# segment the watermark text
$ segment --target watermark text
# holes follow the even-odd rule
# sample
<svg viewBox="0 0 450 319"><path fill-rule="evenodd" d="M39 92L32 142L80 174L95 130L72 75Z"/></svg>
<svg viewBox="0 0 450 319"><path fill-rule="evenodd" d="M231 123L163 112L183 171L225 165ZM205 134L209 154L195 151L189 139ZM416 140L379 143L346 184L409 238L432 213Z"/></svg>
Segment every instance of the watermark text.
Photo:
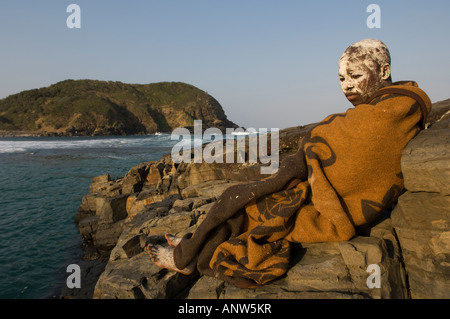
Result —
<svg viewBox="0 0 450 319"><path fill-rule="evenodd" d="M203 132L201 119L194 121L194 138L192 138L190 131L186 128L178 128L173 131L170 139L179 141L172 149L171 153L172 159L175 163L200 163L204 162L209 163L245 163L248 158L248 163L255 164L259 161L262 165L260 169L261 174L271 174L276 173L279 167L279 128L272 128L270 131L270 155L268 149L268 130L260 128L258 132L254 127L246 130L239 128L235 129L231 128L226 128L226 135L230 136L242 134L247 135L249 139L243 138L238 138L235 144L234 138L225 140L225 151L224 149L223 136L222 131L216 128L208 128ZM246 140L248 140L248 154L246 157ZM202 147L205 141L209 143ZM236 157L234 146L236 143ZM193 159L192 156L192 148L193 150ZM267 166L263 165L270 164Z"/></svg>
<svg viewBox="0 0 450 319"><path fill-rule="evenodd" d="M369 289L377 288L381 288L381 270L379 265L375 264L371 264L367 266L366 272L370 273L366 281L366 284Z"/></svg>
<svg viewBox="0 0 450 319"><path fill-rule="evenodd" d="M367 27L371 29L376 28L381 28L381 9L379 5L377 4L371 4L367 7L366 11L367 13L371 13L368 17L366 21L366 23Z"/></svg>
<svg viewBox="0 0 450 319"><path fill-rule="evenodd" d="M81 270L79 265L75 264L71 264L67 266L66 272L72 273L67 277L66 282L67 287L71 289L76 288L81 288Z"/></svg>
<svg viewBox="0 0 450 319"><path fill-rule="evenodd" d="M67 28L72 29L77 28L77 29L81 28L81 9L79 5L75 4L69 4L71 5L67 6L66 12L71 14L67 17L66 22Z"/></svg>

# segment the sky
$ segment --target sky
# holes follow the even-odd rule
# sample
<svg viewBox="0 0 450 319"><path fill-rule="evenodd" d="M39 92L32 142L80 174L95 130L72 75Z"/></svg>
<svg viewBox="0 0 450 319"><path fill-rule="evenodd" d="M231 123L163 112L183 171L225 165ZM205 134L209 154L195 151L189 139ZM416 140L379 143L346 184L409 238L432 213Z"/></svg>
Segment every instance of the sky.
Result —
<svg viewBox="0 0 450 319"><path fill-rule="evenodd" d="M137 0L128 1L107 0L17 0L0 2L0 98L26 90L43 87L68 79L89 79L143 84L169 81L189 83L207 92L218 100L230 120L245 128L284 128L318 122L330 114L344 111L352 106L341 93L338 76L338 61L344 50L353 43L366 38L375 38L384 42L391 52L393 81L415 80L428 94L433 102L450 98L450 0L417 1L413 0L380 1L342 0L338 1L264 0ZM65 11L71 3L80 6L80 28L68 28L66 19L73 13ZM380 28L368 28L367 20L373 12L366 12L369 4L377 4L380 9Z"/></svg>

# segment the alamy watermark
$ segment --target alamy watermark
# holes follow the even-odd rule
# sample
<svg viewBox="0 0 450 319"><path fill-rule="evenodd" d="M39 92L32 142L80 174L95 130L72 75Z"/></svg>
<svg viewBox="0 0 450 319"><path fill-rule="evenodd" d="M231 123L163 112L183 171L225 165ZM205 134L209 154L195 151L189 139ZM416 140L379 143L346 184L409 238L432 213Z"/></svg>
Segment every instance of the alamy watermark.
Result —
<svg viewBox="0 0 450 319"><path fill-rule="evenodd" d="M370 273L366 281L366 284L369 289L377 288L381 288L381 269L379 265L375 264L371 264L367 266L366 272Z"/></svg>
<svg viewBox="0 0 450 319"><path fill-rule="evenodd" d="M379 5L377 4L370 4L366 9L366 13L371 13L368 17L366 21L366 23L367 27L371 29L376 28L381 28L381 9Z"/></svg>
<svg viewBox="0 0 450 319"><path fill-rule="evenodd" d="M81 9L79 5L75 4L69 4L71 5L67 6L66 11L68 13L72 13L67 17L66 22L67 28L71 29L76 28L81 28Z"/></svg>
<svg viewBox="0 0 450 319"><path fill-rule="evenodd" d="M207 163L246 163L246 156L249 164L255 164L259 161L262 165L260 169L261 174L271 174L276 173L279 167L279 128L271 128L270 133L270 155L268 151L268 130L260 127L259 131L253 128L245 130L241 128L226 128L226 136L230 137L241 134L245 134L249 138L237 138L236 144L234 138L225 138L225 150L224 148L223 135L221 130L217 128L207 128L203 134L202 120L194 120L194 135L186 128L178 128L173 131L171 135L171 139L180 141L172 148L171 154L172 160L176 163L202 163L203 161ZM246 154L246 140L248 140L248 157ZM202 147L205 142L209 144ZM236 157L235 154L235 143L236 145ZM267 166L263 165L270 164Z"/></svg>
<svg viewBox="0 0 450 319"><path fill-rule="evenodd" d="M171 153L172 159L175 163L200 163L204 162L209 163L244 163L257 164L259 158L259 163L263 164L260 168L261 174L272 174L277 172L279 167L279 128L270 128L270 155L268 151L268 130L262 127L258 131L252 127L246 130L240 128L235 129L231 128L226 129L225 141L221 130L216 128L207 128L203 134L202 120L194 120L194 136L187 128L176 128L171 135L171 139L180 141L172 149ZM70 29L81 29L81 7L76 4L71 4L66 7L66 12L71 14L66 18L66 26ZM366 12L371 14L367 17L366 24L369 29L381 28L381 7L377 4L371 4L366 7ZM81 270L78 264L69 264L66 271L71 274L67 277L66 284L69 289L81 288ZM381 270L378 264L370 264L365 271L370 274L366 281L367 288L381 288ZM243 134L248 137L235 139L230 136ZM248 154L246 154L246 144L248 140ZM204 142L208 143L203 147Z"/></svg>
<svg viewBox="0 0 450 319"><path fill-rule="evenodd" d="M66 22L67 28L72 29L76 28L77 29L81 28L81 7L77 4L71 4L66 7L66 12L71 14L67 17ZM377 4L369 4L366 9L366 13L371 13L367 18L366 23L367 27L371 29L376 28L381 28L381 7Z"/></svg>
<svg viewBox="0 0 450 319"><path fill-rule="evenodd" d="M72 273L67 277L66 282L66 286L71 289L76 288L81 288L81 269L79 265L75 264L71 264L67 266L66 271L67 272Z"/></svg>
<svg viewBox="0 0 450 319"><path fill-rule="evenodd" d="M70 273L66 280L66 286L71 289L76 288L81 288L81 269L79 265L75 264L71 264L66 267L66 272ZM369 289L377 288L381 288L381 269L379 265L375 264L371 264L367 266L366 272L370 273L366 281L366 284Z"/></svg>

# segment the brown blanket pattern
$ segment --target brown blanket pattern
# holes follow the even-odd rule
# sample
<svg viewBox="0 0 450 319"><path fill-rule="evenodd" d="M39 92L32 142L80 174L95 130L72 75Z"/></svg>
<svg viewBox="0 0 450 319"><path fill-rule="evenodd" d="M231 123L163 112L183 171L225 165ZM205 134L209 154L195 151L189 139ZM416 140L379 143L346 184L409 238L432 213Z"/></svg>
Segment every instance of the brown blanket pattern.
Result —
<svg viewBox="0 0 450 319"><path fill-rule="evenodd" d="M175 249L175 262L179 268L184 268L195 256L199 256L197 266L200 273L221 278L240 287L249 287L266 283L284 274L289 266L290 242L303 243L350 240L356 233L356 227L371 223L398 198L404 188L400 164L401 152L406 145L420 130L431 107L431 99L413 82L403 82L377 91L368 104L362 104L343 113L329 116L311 130L304 139L298 152L283 161L278 173L264 180L232 187L222 195L211 210L208 217L199 227L195 233L186 235Z"/></svg>

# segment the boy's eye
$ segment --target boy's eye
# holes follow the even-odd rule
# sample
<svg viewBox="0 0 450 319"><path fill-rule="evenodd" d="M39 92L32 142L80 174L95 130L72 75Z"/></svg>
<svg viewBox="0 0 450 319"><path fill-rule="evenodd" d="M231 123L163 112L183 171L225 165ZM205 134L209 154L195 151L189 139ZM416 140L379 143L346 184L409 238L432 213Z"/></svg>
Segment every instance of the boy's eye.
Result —
<svg viewBox="0 0 450 319"><path fill-rule="evenodd" d="M363 75L353 75L351 76L353 79L357 79L361 77Z"/></svg>

